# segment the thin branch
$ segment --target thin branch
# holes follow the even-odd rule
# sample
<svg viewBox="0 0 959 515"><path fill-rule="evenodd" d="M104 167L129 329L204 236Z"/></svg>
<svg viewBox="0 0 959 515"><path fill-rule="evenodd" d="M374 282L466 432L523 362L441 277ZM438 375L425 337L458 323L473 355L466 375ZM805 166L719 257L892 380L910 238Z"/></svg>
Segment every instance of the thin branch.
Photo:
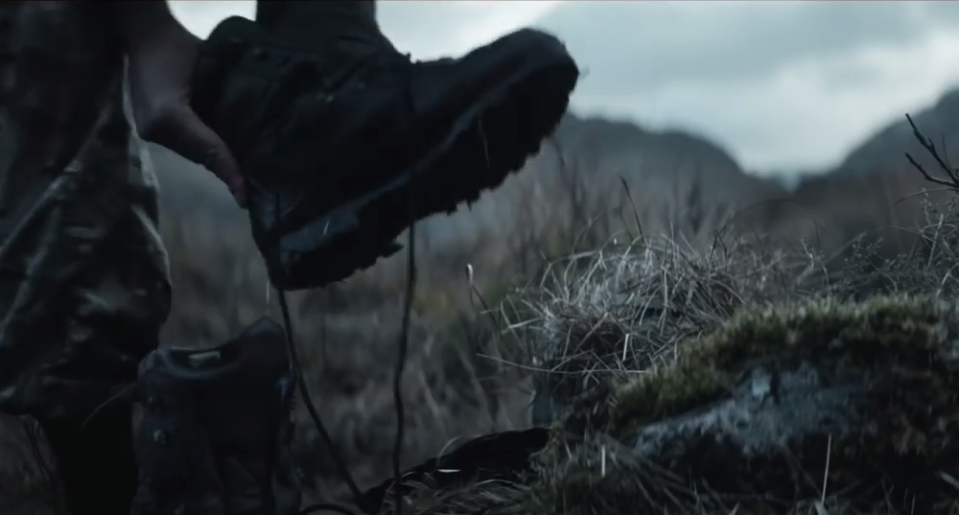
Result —
<svg viewBox="0 0 959 515"><path fill-rule="evenodd" d="M906 118L912 129L915 137L936 162L941 170L948 176L949 180L942 179L931 176L921 164L920 164L907 151L906 156L913 167L921 173L925 179L933 183L959 190L959 173L949 165L946 159L941 156L934 142L922 134L911 117L907 113Z"/></svg>

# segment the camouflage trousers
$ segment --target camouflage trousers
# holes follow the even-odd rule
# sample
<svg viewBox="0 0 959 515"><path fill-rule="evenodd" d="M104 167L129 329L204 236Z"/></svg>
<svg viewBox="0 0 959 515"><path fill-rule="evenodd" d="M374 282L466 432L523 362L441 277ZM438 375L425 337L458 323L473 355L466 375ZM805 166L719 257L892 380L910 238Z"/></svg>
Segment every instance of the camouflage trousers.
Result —
<svg viewBox="0 0 959 515"><path fill-rule="evenodd" d="M0 412L32 415L40 419L83 418L111 400L132 394L137 364L157 343L158 333L168 314L171 294L167 258L157 230L158 214L156 183L145 150L132 129L123 86L124 60L91 2L8 2L0 5L0 64Z"/></svg>
<svg viewBox="0 0 959 515"><path fill-rule="evenodd" d="M126 204L121 213L100 217L99 206L64 206L44 214L45 196L76 195L82 188L72 176L41 185L31 177L23 182L30 188L42 192L29 212L0 222L0 331L0 411L16 414L29 414L46 420L87 416L107 402L132 396L138 361L157 345L159 331L168 313L171 293L166 267L166 257L156 229L155 198L148 190L138 192L139 199L120 196L112 201ZM106 176L143 173L141 163L103 163L84 172ZM133 188L124 188L129 196Z"/></svg>

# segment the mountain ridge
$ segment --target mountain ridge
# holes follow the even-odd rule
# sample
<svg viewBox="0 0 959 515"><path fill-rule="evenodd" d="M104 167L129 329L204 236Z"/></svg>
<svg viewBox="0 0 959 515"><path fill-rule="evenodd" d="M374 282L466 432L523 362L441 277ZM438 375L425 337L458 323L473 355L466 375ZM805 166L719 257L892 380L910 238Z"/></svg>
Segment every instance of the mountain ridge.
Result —
<svg viewBox="0 0 959 515"><path fill-rule="evenodd" d="M836 242L845 241L871 227L884 224L913 225L922 215L919 200L901 201L930 186L903 156L908 151L930 170L936 170L933 162L915 139L905 119L883 126L866 137L834 168L795 178L790 188L780 179L748 173L722 145L694 132L679 130L651 130L631 121L600 116L584 116L568 113L537 155L527 163L526 170L507 180L502 187L450 216L435 216L420 225L435 245L463 246L475 241L479 234L505 235L516 230L531 191L548 191L546 201L563 203L557 197L572 173L576 181L586 182L591 204L608 209L627 184L635 202L660 230L671 230L683 213L695 209L702 217L768 203L754 212L760 229L792 235L832 233ZM212 174L165 149L150 146L161 189L160 198L166 224L205 218L224 224L246 223L246 214L235 205L226 188ZM952 89L913 117L922 130L936 141L945 141L951 160L959 159L953 150L959 143L959 89ZM809 218L812 213L819 221L802 230L796 229L798 220ZM553 215L538 223L549 224Z"/></svg>

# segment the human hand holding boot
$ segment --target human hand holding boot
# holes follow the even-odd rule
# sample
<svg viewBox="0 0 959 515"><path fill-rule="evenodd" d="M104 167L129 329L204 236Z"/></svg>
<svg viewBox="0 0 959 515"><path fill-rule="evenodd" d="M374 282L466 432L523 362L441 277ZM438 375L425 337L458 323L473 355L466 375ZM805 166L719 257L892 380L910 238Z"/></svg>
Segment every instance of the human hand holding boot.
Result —
<svg viewBox="0 0 959 515"><path fill-rule="evenodd" d="M165 147L209 169L227 185L239 205L245 208L246 198L245 184L238 165L229 148L219 136L199 118L190 104L193 70L200 40L184 28L172 15L165 1L112 3L114 21L128 57L128 77L134 120L139 133L143 139Z"/></svg>

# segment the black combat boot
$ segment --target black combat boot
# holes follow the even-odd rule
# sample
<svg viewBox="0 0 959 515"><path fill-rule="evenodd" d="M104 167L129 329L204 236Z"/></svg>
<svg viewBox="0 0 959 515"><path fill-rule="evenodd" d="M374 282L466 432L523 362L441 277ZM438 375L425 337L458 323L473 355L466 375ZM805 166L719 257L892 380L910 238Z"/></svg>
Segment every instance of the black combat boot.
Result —
<svg viewBox="0 0 959 515"><path fill-rule="evenodd" d="M236 16L220 23L203 46L197 64L193 89L194 108L234 152L249 183L250 211L254 236L261 253L274 264L271 275L277 286L288 290L321 286L344 278L401 248L395 240L412 221L443 212L453 212L461 202L476 200L483 190L496 187L512 172L519 170L561 120L580 73L561 41L541 31L526 29L511 33L460 58L413 62L395 49L379 30L372 1L332 1L262 2L257 23Z"/></svg>
<svg viewBox="0 0 959 515"><path fill-rule="evenodd" d="M283 328L265 317L251 326L236 338L218 347L202 351L162 347L147 356L140 365L139 386L146 411L137 433L137 452L140 471L140 483L133 510L135 515L292 515L298 512L301 499L300 483L290 455L290 445L293 434L292 409L294 377L288 363Z"/></svg>

